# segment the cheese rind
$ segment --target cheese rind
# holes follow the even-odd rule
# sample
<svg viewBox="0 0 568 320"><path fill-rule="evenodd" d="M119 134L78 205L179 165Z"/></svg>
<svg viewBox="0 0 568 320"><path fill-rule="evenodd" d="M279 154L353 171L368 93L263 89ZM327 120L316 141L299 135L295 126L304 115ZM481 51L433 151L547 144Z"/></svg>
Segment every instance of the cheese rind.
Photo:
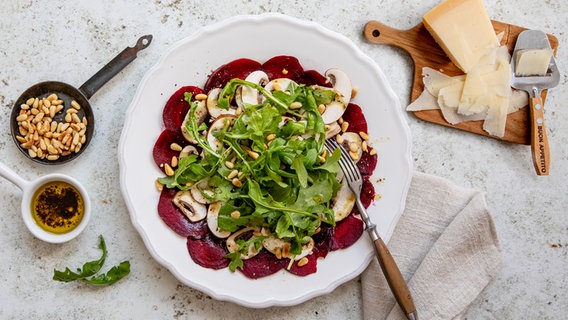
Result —
<svg viewBox="0 0 568 320"><path fill-rule="evenodd" d="M423 16L423 22L426 28L456 66L466 73L470 71L480 58L486 55L490 49L498 46L499 42L484 6L482 0L446 0Z"/></svg>

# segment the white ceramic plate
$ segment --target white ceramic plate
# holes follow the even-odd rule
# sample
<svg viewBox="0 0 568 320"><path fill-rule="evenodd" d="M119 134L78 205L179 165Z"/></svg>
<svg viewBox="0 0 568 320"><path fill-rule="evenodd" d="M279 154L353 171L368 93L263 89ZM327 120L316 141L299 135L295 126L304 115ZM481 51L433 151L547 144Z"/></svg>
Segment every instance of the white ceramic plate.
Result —
<svg viewBox="0 0 568 320"><path fill-rule="evenodd" d="M144 77L127 112L119 147L120 175L121 188L133 222L148 249L156 260L167 268L183 283L206 293L218 300L226 300L250 307L266 307L276 305L295 305L317 296L328 293L341 284L359 275L366 267L373 256L373 250L366 233L349 249L331 252L325 259L319 259L317 273L304 277L299 277L283 271L261 279L250 280L238 272L232 273L227 269L215 270L200 267L191 260L186 248L186 239L177 235L162 222L156 211L159 195L154 185L155 178L163 176L152 160L153 145L163 129L161 113L166 100L182 85L196 85L202 87L211 71L226 63L239 58L249 58L262 62L276 55L291 55L297 57L305 69L314 69L322 73L329 68L339 68L348 74L359 91L353 102L361 106L368 121L372 144L378 149L379 161L373 179L376 191L383 196L370 207L369 212L384 240L388 240L403 210L412 172L409 128L403 119L401 106L378 66L345 37L312 23L277 14L266 14L255 16L239 16L204 28L195 34L176 43ZM249 39L245 45L243 39Z"/></svg>

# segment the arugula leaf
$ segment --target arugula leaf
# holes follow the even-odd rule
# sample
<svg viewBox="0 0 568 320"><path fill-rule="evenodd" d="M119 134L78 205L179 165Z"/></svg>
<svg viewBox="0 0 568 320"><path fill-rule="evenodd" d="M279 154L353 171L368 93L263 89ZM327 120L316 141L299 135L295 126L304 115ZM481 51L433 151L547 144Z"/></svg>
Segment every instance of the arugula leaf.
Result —
<svg viewBox="0 0 568 320"><path fill-rule="evenodd" d="M77 268L77 272L72 272L68 267L63 271L54 270L53 280L68 282L77 280L92 276L99 272L106 259L107 253L106 245L104 239L101 234L99 238L99 249L103 250L102 256L98 260L90 261L85 263L82 268Z"/></svg>
<svg viewBox="0 0 568 320"><path fill-rule="evenodd" d="M64 282L69 282L78 280L95 285L107 285L112 284L123 278L130 273L130 265L129 261L125 261L112 268L105 274L96 275L101 269L106 259L107 253L106 245L103 236L99 235L99 249L103 250L101 258L97 260L91 261L84 264L82 269L78 267L77 272L71 271L68 267L63 271L54 270L53 280Z"/></svg>
<svg viewBox="0 0 568 320"><path fill-rule="evenodd" d="M94 285L109 285L114 283L120 280L130 273L130 261L123 261L117 266L112 267L106 274L102 274L92 277L88 279L83 279L84 282Z"/></svg>

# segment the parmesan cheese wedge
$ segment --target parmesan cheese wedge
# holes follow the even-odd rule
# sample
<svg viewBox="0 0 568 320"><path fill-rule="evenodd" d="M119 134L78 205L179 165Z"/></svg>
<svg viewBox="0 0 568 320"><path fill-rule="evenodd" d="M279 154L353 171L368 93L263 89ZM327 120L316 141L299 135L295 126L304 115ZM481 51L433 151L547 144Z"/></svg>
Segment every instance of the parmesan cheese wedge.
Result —
<svg viewBox="0 0 568 320"><path fill-rule="evenodd" d="M423 21L424 25L451 60L462 70L467 73L474 67L481 58L487 54L487 50L500 45L492 25L484 6L482 0L446 0L431 10L423 16Z"/></svg>
<svg viewBox="0 0 568 320"><path fill-rule="evenodd" d="M496 35L492 25L481 0L446 0L423 16L424 25L454 64L464 71L464 75L451 77L427 67L423 68L423 81L425 89L419 99L406 109L416 111L427 108L428 104L434 105L441 110L445 120L452 125L465 121L484 120L483 129L491 135L503 137L505 132L507 114L515 111L528 103L528 97L525 92L515 91L510 87L511 80L510 57L507 46L499 46L502 35ZM546 60L544 54L529 53L524 60Z"/></svg>

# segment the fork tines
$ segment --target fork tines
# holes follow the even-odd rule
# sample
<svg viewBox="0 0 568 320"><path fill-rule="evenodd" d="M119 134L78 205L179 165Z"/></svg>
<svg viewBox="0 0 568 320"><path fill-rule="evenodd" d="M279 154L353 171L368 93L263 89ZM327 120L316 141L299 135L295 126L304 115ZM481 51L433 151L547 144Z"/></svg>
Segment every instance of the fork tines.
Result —
<svg viewBox="0 0 568 320"><path fill-rule="evenodd" d="M333 139L328 139L325 143L328 148L332 151L339 148L341 152L341 155L339 160L339 164L346 178L348 183L352 189L356 189L360 190L361 188L362 177L360 172L356 165L349 155L349 153L339 144Z"/></svg>

